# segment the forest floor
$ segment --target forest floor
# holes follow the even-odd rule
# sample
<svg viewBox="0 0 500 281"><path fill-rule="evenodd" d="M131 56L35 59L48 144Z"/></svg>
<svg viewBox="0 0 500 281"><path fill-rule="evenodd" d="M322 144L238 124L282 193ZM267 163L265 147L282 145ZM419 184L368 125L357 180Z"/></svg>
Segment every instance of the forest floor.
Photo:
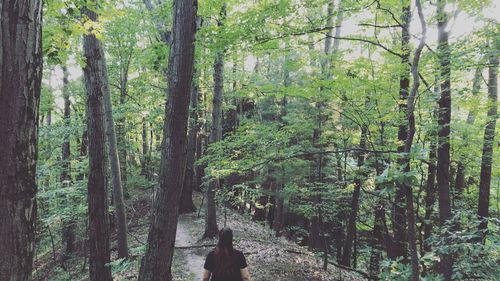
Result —
<svg viewBox="0 0 500 281"><path fill-rule="evenodd" d="M282 237L275 237L274 232L262 223L252 221L248 215L242 215L232 209L218 208L218 227L228 226L233 229L235 248L244 252L253 281L334 281L339 280L350 281L365 280L360 274L330 265L327 271L322 270L322 259L306 248L299 245ZM217 240L201 239L204 229L204 214L203 207L201 212L180 215L177 229L176 246L172 268L174 281L200 281L205 257L214 246ZM148 231L148 214L150 209L151 197L145 193L135 196L128 200L129 237L130 259L126 260L116 258L116 245L112 244L112 260L111 264L114 280L137 280L140 261L145 250ZM39 281L88 280L88 270L83 270L86 263L81 252L72 259L66 262L66 270L62 270L59 263L48 254L38 260L37 271L34 279ZM194 200L196 207L200 206L203 198L202 194L195 192Z"/></svg>
<svg viewBox="0 0 500 281"><path fill-rule="evenodd" d="M250 272L254 281L293 281L348 280L365 280L358 274L339 269L331 264L326 272L321 269L322 260L304 247L299 246L295 243L287 240L282 237L275 237L274 233L266 226L257 222L253 222L247 217L231 209L218 208L218 227L228 226L233 229L235 248L243 251L246 257ZM183 214L179 218L176 241L176 254L180 262L175 262L174 279L181 281L200 281L205 258L209 251L213 249L216 240L201 239L204 229L204 214L203 209L200 213ZM197 207L201 204L203 194L195 193L194 200ZM180 273L180 276L175 276L175 272Z"/></svg>

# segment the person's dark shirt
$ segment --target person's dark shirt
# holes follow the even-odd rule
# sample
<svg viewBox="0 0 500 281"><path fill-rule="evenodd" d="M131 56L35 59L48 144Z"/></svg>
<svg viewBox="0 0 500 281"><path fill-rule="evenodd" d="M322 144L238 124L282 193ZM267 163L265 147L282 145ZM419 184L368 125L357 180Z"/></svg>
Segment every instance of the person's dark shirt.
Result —
<svg viewBox="0 0 500 281"><path fill-rule="evenodd" d="M217 276L213 273L216 267L215 253L213 249L207 256L204 266L204 268L212 273L210 281L243 281L241 276L240 269L243 269L247 267L247 263L243 253L240 251L233 249L232 254L234 270L232 272L236 273L231 276Z"/></svg>

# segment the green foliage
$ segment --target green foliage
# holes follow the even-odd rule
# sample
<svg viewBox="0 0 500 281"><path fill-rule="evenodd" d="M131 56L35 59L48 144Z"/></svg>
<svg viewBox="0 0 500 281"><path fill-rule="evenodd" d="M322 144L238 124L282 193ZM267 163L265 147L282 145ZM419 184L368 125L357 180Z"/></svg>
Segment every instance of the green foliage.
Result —
<svg viewBox="0 0 500 281"><path fill-rule="evenodd" d="M423 1L427 25L431 32L420 61L421 85L417 94L415 113L416 135L409 155L396 152L404 143L398 138L399 126L407 124L408 118L399 107L408 103L400 100L399 88L402 75L408 75L409 65L401 62L400 22L402 6L411 2L395 0L373 1L336 1L332 15L334 22L341 11L346 21L333 29L333 34L341 28L339 49L325 55L324 47L328 19L326 7L330 0L275 0L257 1L235 0L199 1L198 13L202 22L196 41L196 82L200 92L198 124L202 147L197 164L205 168L204 186L217 179L224 184L216 191L218 203L224 206L257 209L272 212L281 198L286 212L300 218L304 225L286 225L285 230L300 243L304 243L309 235L310 219L320 216L330 233L334 222L344 227L351 209L352 194L358 181L362 184L356 228L359 236L357 242L358 268L368 268L375 208L385 207L387 234L392 236L394 227L393 210L397 182L412 187L415 204L420 267L424 270L421 280L441 280L436 265L443 253L452 253L455 258L454 279L479 278L492 281L498 275L499 218L490 218L486 245L475 242L477 223L474 212L477 202L484 129L486 122L486 85L482 79L480 91L472 92L472 81L476 68L486 78L486 55L498 51L495 44L499 37L497 19L489 19L485 13L492 1L447 1L451 17L466 14L473 21L481 22L471 34L462 37L454 35L451 23L450 52L453 110L451 128L452 172L461 162L465 167L466 186L462 194L452 194L456 223L440 227L437 222L438 203L433 204L430 219L425 219L427 172L432 160L429 155L438 130L436 104L439 98L439 82L435 39L431 37L436 19L434 3ZM151 12L139 1L101 1L88 7L99 14L101 20L98 24L80 16L83 0L47 0L44 9L43 53L46 62L40 107L38 179L39 224L37 248L47 253L52 247L46 228L50 226L58 252L62 249L60 234L66 220L77 220L77 241L85 240L87 156L80 151L85 127L85 91L80 73L71 73L69 87L72 113L69 127L63 121L58 67L64 65L74 68L84 66L80 48L82 34L90 32L95 33L104 44L124 184L127 198L147 193L156 186L159 173L167 86L165 74L168 63L169 46L159 39L158 30L169 31L172 24L172 0L164 1ZM233 131L224 127L223 141L209 145L213 91L213 62L217 53L223 53L225 61L223 110L225 126L233 121L237 124ZM401 260L389 260L384 253L379 278L383 280L409 280L412 268ZM61 148L65 134L70 138L71 182L61 183ZM493 160L490 214L496 215L500 166ZM136 260L113 260L110 265L116 276L139 267ZM423 241L424 223L432 223L433 231L429 241ZM131 248L133 257L144 254L144 245ZM57 279L68 280L69 274L57 268ZM359 151L362 131L366 139L366 151ZM419 32L412 27L411 51ZM410 161L409 171L401 164L406 156ZM148 159L147 175L142 174L144 159ZM430 242L431 252L421 249L425 242ZM221 16L221 7L227 4L227 16ZM499 150L495 147L493 159L500 159ZM474 115L474 122L466 121L469 113ZM149 150L146 156L143 150L144 140ZM266 204L259 204L261 198L267 198ZM50 113L53 124L46 124ZM365 163L357 165L361 155ZM145 141L142 133L143 125L146 130Z"/></svg>

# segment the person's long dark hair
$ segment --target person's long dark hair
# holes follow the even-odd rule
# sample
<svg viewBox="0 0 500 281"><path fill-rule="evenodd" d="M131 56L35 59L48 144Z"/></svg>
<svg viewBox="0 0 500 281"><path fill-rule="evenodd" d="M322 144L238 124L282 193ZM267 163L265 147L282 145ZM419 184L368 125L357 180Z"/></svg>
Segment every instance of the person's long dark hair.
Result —
<svg viewBox="0 0 500 281"><path fill-rule="evenodd" d="M219 231L219 240L215 249L215 265L214 274L218 276L229 276L235 274L236 267L234 266L235 262L233 258L233 233L231 229L226 227Z"/></svg>

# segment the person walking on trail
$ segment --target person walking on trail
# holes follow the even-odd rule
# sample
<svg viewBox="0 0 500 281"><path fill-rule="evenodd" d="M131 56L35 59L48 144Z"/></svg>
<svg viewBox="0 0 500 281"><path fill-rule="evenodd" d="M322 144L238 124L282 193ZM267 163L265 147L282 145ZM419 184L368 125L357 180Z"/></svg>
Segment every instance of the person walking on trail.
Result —
<svg viewBox="0 0 500 281"><path fill-rule="evenodd" d="M204 266L203 277L203 281L251 281L247 263L244 254L240 251L233 248L233 231L227 227L219 230L219 240L216 247L207 256Z"/></svg>

